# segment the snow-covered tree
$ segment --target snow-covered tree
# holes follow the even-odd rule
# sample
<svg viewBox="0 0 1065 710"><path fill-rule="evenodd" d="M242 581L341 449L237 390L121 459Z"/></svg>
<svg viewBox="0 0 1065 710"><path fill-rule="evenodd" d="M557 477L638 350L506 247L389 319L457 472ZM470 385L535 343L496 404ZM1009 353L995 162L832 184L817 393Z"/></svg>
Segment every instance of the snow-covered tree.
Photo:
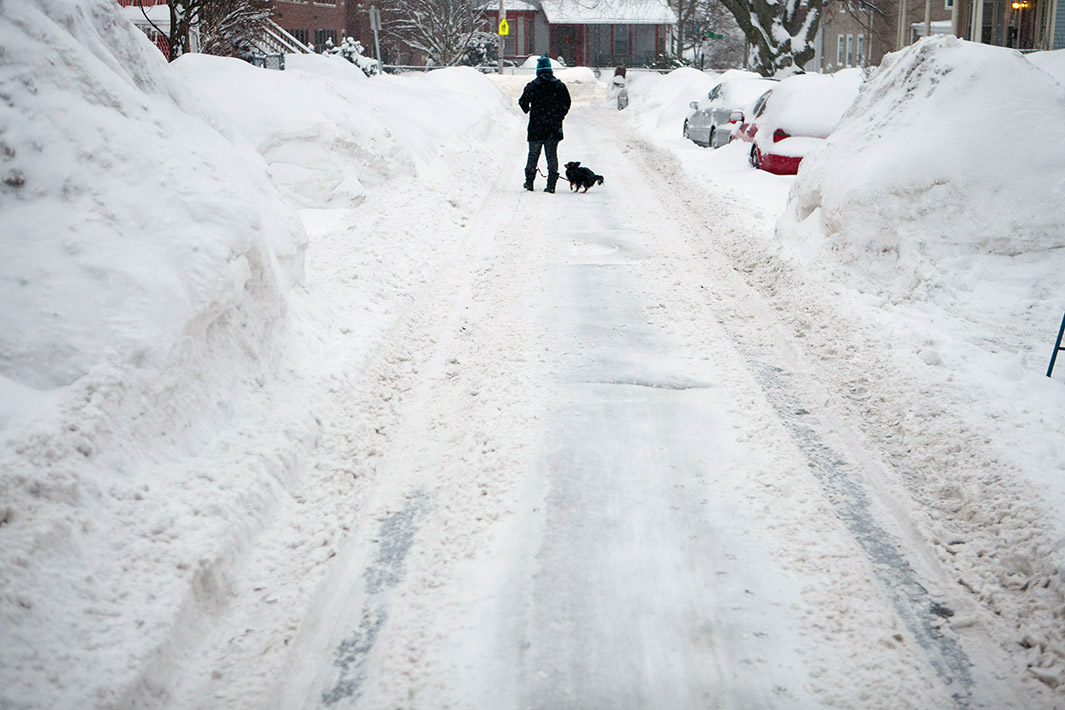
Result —
<svg viewBox="0 0 1065 710"><path fill-rule="evenodd" d="M474 34L463 58L460 63L466 66L482 66L494 64L498 61L499 35L495 33L480 31Z"/></svg>
<svg viewBox="0 0 1065 710"><path fill-rule="evenodd" d="M200 50L205 53L222 56L243 57L255 51L255 41L262 36L273 9L273 0L212 0L204 2L200 10Z"/></svg>
<svg viewBox="0 0 1065 710"><path fill-rule="evenodd" d="M671 0L671 6L679 18L674 40L674 53L688 63L699 68L730 68L742 66L745 60L744 47L744 36L730 10L719 0Z"/></svg>
<svg viewBox="0 0 1065 710"><path fill-rule="evenodd" d="M382 16L386 32L412 50L424 53L435 65L450 66L462 62L474 37L484 28L485 16L483 1L478 0L397 0L384 9Z"/></svg>
<svg viewBox="0 0 1065 710"><path fill-rule="evenodd" d="M797 73L815 54L814 40L818 29L825 0L809 0L805 3L798 0L720 0L731 12L748 40L750 47L748 60L753 69L765 76L779 76Z"/></svg>
<svg viewBox="0 0 1065 710"><path fill-rule="evenodd" d="M378 60L364 56L364 49L361 43L348 35L339 46L334 46L331 39L327 39L324 53L338 55L360 68L366 76L372 76L378 74Z"/></svg>

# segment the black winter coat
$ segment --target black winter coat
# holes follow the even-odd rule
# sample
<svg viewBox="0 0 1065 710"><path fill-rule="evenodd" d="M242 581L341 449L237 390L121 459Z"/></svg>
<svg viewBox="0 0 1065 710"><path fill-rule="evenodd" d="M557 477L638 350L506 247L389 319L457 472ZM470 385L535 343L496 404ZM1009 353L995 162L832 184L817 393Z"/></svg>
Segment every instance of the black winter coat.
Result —
<svg viewBox="0 0 1065 710"><path fill-rule="evenodd" d="M539 75L525 86L523 93L519 100L519 105L524 112L529 114L527 141L559 141L563 139L562 123L571 105L570 95L564 83L552 75L544 73Z"/></svg>

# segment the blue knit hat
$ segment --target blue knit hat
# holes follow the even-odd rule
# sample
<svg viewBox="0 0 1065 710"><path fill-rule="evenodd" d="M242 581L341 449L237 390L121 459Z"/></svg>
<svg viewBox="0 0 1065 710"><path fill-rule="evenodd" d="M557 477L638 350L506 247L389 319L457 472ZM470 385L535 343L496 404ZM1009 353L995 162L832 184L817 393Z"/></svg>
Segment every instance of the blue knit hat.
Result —
<svg viewBox="0 0 1065 710"><path fill-rule="evenodd" d="M550 60L547 56L542 56L537 60L536 75L545 74L553 74Z"/></svg>

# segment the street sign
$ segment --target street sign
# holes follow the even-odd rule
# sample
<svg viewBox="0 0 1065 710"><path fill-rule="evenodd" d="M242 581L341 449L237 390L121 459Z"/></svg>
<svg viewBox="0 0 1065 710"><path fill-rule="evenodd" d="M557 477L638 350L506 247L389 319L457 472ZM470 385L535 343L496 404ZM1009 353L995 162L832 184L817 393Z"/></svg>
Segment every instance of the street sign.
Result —
<svg viewBox="0 0 1065 710"><path fill-rule="evenodd" d="M505 18L500 19L498 35L505 36L509 35L509 24Z"/></svg>

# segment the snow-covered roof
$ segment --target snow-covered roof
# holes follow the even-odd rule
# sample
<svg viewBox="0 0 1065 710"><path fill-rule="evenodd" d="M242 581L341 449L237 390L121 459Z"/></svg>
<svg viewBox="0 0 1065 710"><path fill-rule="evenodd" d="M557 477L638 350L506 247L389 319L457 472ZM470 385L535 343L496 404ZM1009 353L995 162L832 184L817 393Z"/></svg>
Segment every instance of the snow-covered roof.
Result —
<svg viewBox="0 0 1065 710"><path fill-rule="evenodd" d="M146 6L142 8L138 6L125 6L121 8L122 13L135 24L139 26L153 24L162 30L169 31L170 20L169 7L165 4L160 5ZM145 12L149 18L145 19Z"/></svg>
<svg viewBox="0 0 1065 710"><path fill-rule="evenodd" d="M534 12L538 9L534 3L523 0L504 0L504 10L507 12L521 11ZM494 1L490 0L484 5L484 10L488 12L498 12L499 8L499 4L498 0Z"/></svg>
<svg viewBox="0 0 1065 710"><path fill-rule="evenodd" d="M541 0L541 7L549 24L675 24L678 18L665 0Z"/></svg>

